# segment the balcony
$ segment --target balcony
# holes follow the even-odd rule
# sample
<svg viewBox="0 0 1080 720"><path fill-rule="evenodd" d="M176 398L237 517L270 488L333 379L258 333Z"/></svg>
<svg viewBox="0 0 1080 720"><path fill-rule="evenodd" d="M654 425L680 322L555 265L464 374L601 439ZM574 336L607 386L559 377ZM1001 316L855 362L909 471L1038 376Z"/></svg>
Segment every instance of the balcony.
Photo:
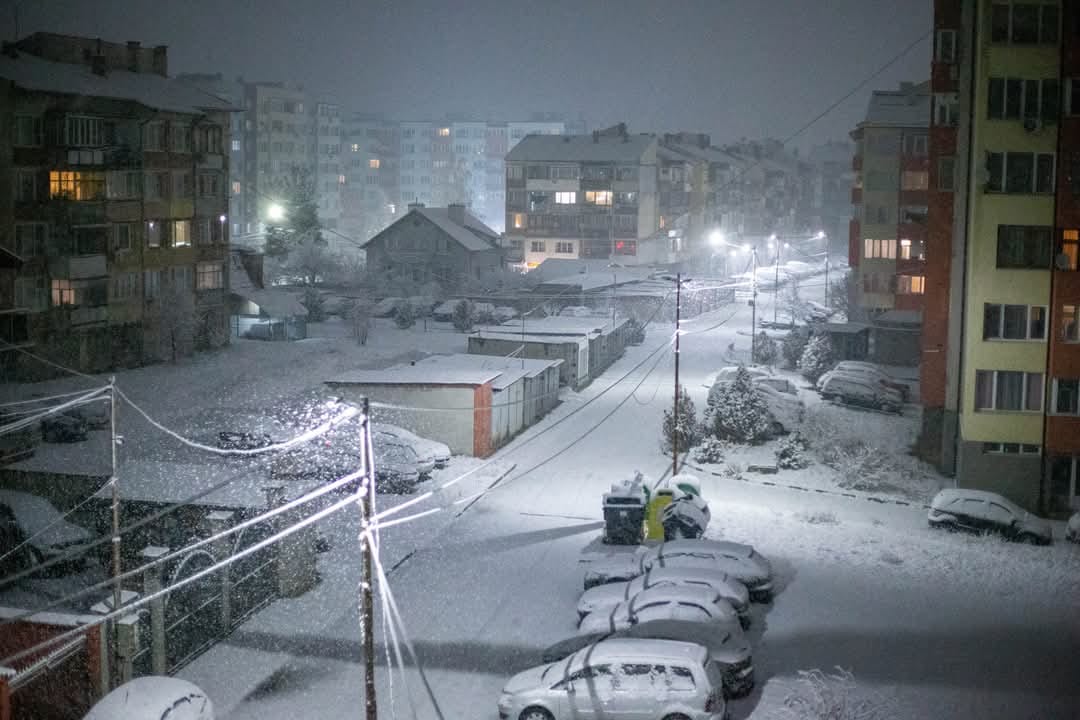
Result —
<svg viewBox="0 0 1080 720"><path fill-rule="evenodd" d="M862 188L852 188L851 193L851 204L862 204Z"/></svg>
<svg viewBox="0 0 1080 720"><path fill-rule="evenodd" d="M89 279L107 277L108 273L107 266L107 259L105 254L85 255L64 257L49 259L49 271L52 277L73 280Z"/></svg>
<svg viewBox="0 0 1080 720"><path fill-rule="evenodd" d="M862 170L862 164L863 164L861 155L854 155L852 161L852 171L858 172Z"/></svg>
<svg viewBox="0 0 1080 720"><path fill-rule="evenodd" d="M25 310L15 309L0 310L0 341L9 346L23 346L31 344L29 336L29 313Z"/></svg>

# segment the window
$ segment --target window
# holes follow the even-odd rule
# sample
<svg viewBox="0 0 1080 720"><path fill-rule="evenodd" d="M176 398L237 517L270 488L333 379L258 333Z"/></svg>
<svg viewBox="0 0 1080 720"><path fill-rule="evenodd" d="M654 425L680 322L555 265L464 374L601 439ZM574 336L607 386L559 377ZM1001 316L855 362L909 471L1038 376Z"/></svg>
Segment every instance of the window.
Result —
<svg viewBox="0 0 1080 720"><path fill-rule="evenodd" d="M526 227L526 221L524 213L514 213L513 216L512 225L514 229L522 229Z"/></svg>
<svg viewBox="0 0 1080 720"><path fill-rule="evenodd" d="M66 116L64 126L64 144L68 146L85 147L100 146L105 144L105 124L103 119L94 117L80 116Z"/></svg>
<svg viewBox="0 0 1080 720"><path fill-rule="evenodd" d="M172 241L173 247L190 247L192 243L191 240L191 224L190 220L176 220L172 222Z"/></svg>
<svg viewBox="0 0 1080 720"><path fill-rule="evenodd" d="M997 43L1032 44L1053 44L1057 42L1058 36L1059 13L1057 4L1007 3L994 3L991 7L991 41Z"/></svg>
<svg viewBox="0 0 1080 720"><path fill-rule="evenodd" d="M556 192L555 195L556 204L576 204L576 192L572 191L567 192Z"/></svg>
<svg viewBox="0 0 1080 720"><path fill-rule="evenodd" d="M997 267L1003 269L1046 269L1050 267L1051 257L1051 228L1043 226L998 225Z"/></svg>
<svg viewBox="0 0 1080 720"><path fill-rule="evenodd" d="M16 277L14 285L14 306L36 312L42 311L48 308L49 302L49 292L45 277L40 275L35 277Z"/></svg>
<svg viewBox="0 0 1080 720"><path fill-rule="evenodd" d="M174 266L163 271L163 278L167 285L171 288L190 291L192 287L192 268L189 266Z"/></svg>
<svg viewBox="0 0 1080 720"><path fill-rule="evenodd" d="M578 166L557 166L552 168L551 173L552 179L569 179L571 180L578 179L580 174Z"/></svg>
<svg viewBox="0 0 1080 720"><path fill-rule="evenodd" d="M896 239L878 239L866 238L864 241L864 257L869 258L896 259Z"/></svg>
<svg viewBox="0 0 1080 720"><path fill-rule="evenodd" d="M71 171L50 171L50 198L64 198L77 201L101 199L105 197L105 173L101 172Z"/></svg>
<svg viewBox="0 0 1080 720"><path fill-rule="evenodd" d="M198 189L200 197L220 197L221 193L220 183L221 179L219 173L204 173L199 173L198 180Z"/></svg>
<svg viewBox="0 0 1080 720"><path fill-rule="evenodd" d="M240 195L242 191L242 185L240 181L233 181L231 187L233 196L237 196Z"/></svg>
<svg viewBox="0 0 1080 720"><path fill-rule="evenodd" d="M450 137L450 128L446 127L438 128L437 133L439 137Z"/></svg>
<svg viewBox="0 0 1080 720"><path fill-rule="evenodd" d="M134 223L119 223L113 225L113 240L112 245L114 252L121 253L130 251L133 247L136 234Z"/></svg>
<svg viewBox="0 0 1080 720"><path fill-rule="evenodd" d="M131 199L141 197L141 174L137 171L109 171L106 178L106 194L109 199Z"/></svg>
<svg viewBox="0 0 1080 720"><path fill-rule="evenodd" d="M37 116L23 115L15 115L13 129L13 145L24 147L38 147L44 144L44 132L43 119Z"/></svg>
<svg viewBox="0 0 1080 720"><path fill-rule="evenodd" d="M928 135L922 134L916 135L905 135L903 141L903 150L904 154L914 156L926 156L928 153Z"/></svg>
<svg viewBox="0 0 1080 720"><path fill-rule="evenodd" d="M162 222L152 220L146 222L146 246L149 248L160 248L162 244Z"/></svg>
<svg viewBox="0 0 1080 720"><path fill-rule="evenodd" d="M545 241L541 240L534 240L530 242L530 252L539 253L546 253L546 245Z"/></svg>
<svg viewBox="0 0 1080 720"><path fill-rule="evenodd" d="M143 150L162 151L166 149L166 127L163 122L148 122L143 128Z"/></svg>
<svg viewBox="0 0 1080 720"><path fill-rule="evenodd" d="M1046 336L1046 327L1047 307L1041 306L996 304L986 303L984 307L984 317L983 340L1044 340Z"/></svg>
<svg viewBox="0 0 1080 720"><path fill-rule="evenodd" d="M1036 193L1052 193L1054 184L1054 155L1045 153L999 152L989 152L987 156L987 170L990 178L986 186L987 191L1025 194Z"/></svg>
<svg viewBox="0 0 1080 720"><path fill-rule="evenodd" d="M1027 79L993 77L989 78L988 96L988 118L1002 120L1039 120L1046 124L1055 123L1059 112L1060 87L1057 78L1043 79Z"/></svg>
<svg viewBox="0 0 1080 720"><path fill-rule="evenodd" d="M161 291L161 270L145 270L143 274L144 290L144 295L147 300L151 300L160 297Z"/></svg>
<svg viewBox="0 0 1080 720"><path fill-rule="evenodd" d="M200 125L196 127L193 135L194 145L196 152L207 154L220 154L222 150L223 132L221 127L216 125Z"/></svg>
<svg viewBox="0 0 1080 720"><path fill-rule="evenodd" d="M1080 380L1074 379L1055 378L1053 392L1053 408L1055 414L1080 415Z"/></svg>
<svg viewBox="0 0 1080 720"><path fill-rule="evenodd" d="M18 169L15 172L15 201L18 203L30 203L37 200L37 172L34 170Z"/></svg>
<svg viewBox="0 0 1080 720"><path fill-rule="evenodd" d="M379 169L381 164L379 158L372 158L368 160L368 165L370 169Z"/></svg>
<svg viewBox="0 0 1080 720"><path fill-rule="evenodd" d="M138 294L138 274L134 272L117 273L113 277L113 289L112 294L114 300L127 300L135 298Z"/></svg>
<svg viewBox="0 0 1080 720"><path fill-rule="evenodd" d="M1061 337L1064 342L1080 342L1080 306L1074 305L1063 305L1061 313Z"/></svg>
<svg viewBox="0 0 1080 720"><path fill-rule="evenodd" d="M206 262L201 262L197 264L196 273L196 290L209 290L220 289L224 287L224 273L222 263Z"/></svg>
<svg viewBox="0 0 1080 720"><path fill-rule="evenodd" d="M595 204L601 206L610 206L612 203L612 191L585 191L585 199L586 203Z"/></svg>
<svg viewBox="0 0 1080 720"><path fill-rule="evenodd" d="M555 251L558 254L573 254L574 250L573 243L569 242L560 241L556 242Z"/></svg>
<svg viewBox="0 0 1080 720"><path fill-rule="evenodd" d="M45 255L47 227L46 223L16 223L14 227L14 253L24 260Z"/></svg>
<svg viewBox="0 0 1080 720"><path fill-rule="evenodd" d="M192 175L191 171L174 171L172 178L172 187L174 190L174 197L179 198L191 198L193 190L192 185Z"/></svg>
<svg viewBox="0 0 1080 720"><path fill-rule="evenodd" d="M169 175L165 172L151 172L146 175L145 199L150 200L163 200L168 198L169 194Z"/></svg>
<svg viewBox="0 0 1080 720"><path fill-rule="evenodd" d="M507 179L514 180L519 180L523 179L523 167L519 165L507 165L506 172Z"/></svg>
<svg viewBox="0 0 1080 720"><path fill-rule="evenodd" d="M1028 373L1017 371L1000 371L976 370L975 411L1004 411L1037 412L1042 410L1043 378L1042 373Z"/></svg>
<svg viewBox="0 0 1080 720"><path fill-rule="evenodd" d="M549 166L541 165L528 165L526 168L526 175L527 179L541 179L546 180L550 179L550 173L551 169Z"/></svg>
<svg viewBox="0 0 1080 720"><path fill-rule="evenodd" d="M242 147L241 141L234 138L231 142L231 148L232 152L237 152L241 151Z"/></svg>
<svg viewBox="0 0 1080 720"><path fill-rule="evenodd" d="M190 153L192 145L192 132L190 127L179 123L171 123L169 135L171 151L175 153Z"/></svg>
<svg viewBox="0 0 1080 720"><path fill-rule="evenodd" d="M928 190L928 172L924 170L922 171L914 171L906 170L902 172L901 185L901 189L906 191L923 190Z"/></svg>
<svg viewBox="0 0 1080 720"><path fill-rule="evenodd" d="M1040 454L1041 449L1039 445L1016 443L988 442L983 442L983 453L1002 454L1015 454L1036 455Z"/></svg>
<svg viewBox="0 0 1080 720"><path fill-rule="evenodd" d="M925 289L925 280L924 276L919 276L899 275L897 278L897 292L900 294L923 294Z"/></svg>
<svg viewBox="0 0 1080 720"><path fill-rule="evenodd" d="M1080 230L1072 229L1063 230L1062 241L1060 248L1060 256L1055 266L1061 270L1070 270L1074 271L1078 269L1078 260L1080 260Z"/></svg>
<svg viewBox="0 0 1080 720"><path fill-rule="evenodd" d="M935 125L940 126L956 126L958 123L958 95L955 93L938 93L934 95L934 111L933 116Z"/></svg>
<svg viewBox="0 0 1080 720"><path fill-rule="evenodd" d="M52 279L52 306L57 307L75 304L75 292L70 280L64 279Z"/></svg>
<svg viewBox="0 0 1080 720"><path fill-rule="evenodd" d="M956 31L949 29L941 29L937 31L935 46L935 61L945 63L954 63L956 60Z"/></svg>

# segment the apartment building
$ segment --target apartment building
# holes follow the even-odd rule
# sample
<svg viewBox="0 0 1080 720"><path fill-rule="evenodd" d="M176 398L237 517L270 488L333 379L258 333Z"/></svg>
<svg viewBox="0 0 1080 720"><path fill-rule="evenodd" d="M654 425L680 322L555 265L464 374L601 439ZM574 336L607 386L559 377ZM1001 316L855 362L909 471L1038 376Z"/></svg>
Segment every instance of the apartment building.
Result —
<svg viewBox="0 0 1080 720"><path fill-rule="evenodd" d="M256 233L260 233L268 218L268 208L277 202L276 198L297 173L306 174L313 183L316 170L313 129L308 96L304 89L279 82L244 82L245 146L246 161L242 191L247 194L245 225L250 224Z"/></svg>
<svg viewBox="0 0 1080 720"><path fill-rule="evenodd" d="M855 275L858 307L871 318L892 310L922 313L925 288L925 271L929 169L928 155L930 108L929 84L902 83L898 91L876 91L872 93L866 117L850 135L857 145L853 162L855 177L852 192L853 219L850 226L849 263ZM917 353L917 341L911 351Z"/></svg>
<svg viewBox="0 0 1080 720"><path fill-rule="evenodd" d="M167 358L227 342L227 310L229 222L226 183L229 176L229 105L219 98L168 77L165 47L143 48L137 42L111 43L89 38L38 33L4 46L0 61L0 245L19 258L10 314L22 315L26 342L34 343L36 351L70 367L92 372ZM13 353L5 353L9 377L30 377L42 368Z"/></svg>
<svg viewBox="0 0 1080 720"><path fill-rule="evenodd" d="M314 102L312 106L312 128L315 152L314 177L316 191L318 219L323 228L329 231L337 230L340 224L342 209L342 193L346 180L342 148L344 137L344 126L339 105L323 102ZM330 246L339 249L347 249L341 242L342 238L334 232L324 232L324 236Z"/></svg>
<svg viewBox="0 0 1080 720"><path fill-rule="evenodd" d="M987 0L937 1L936 8L935 68L957 78L957 137L953 181L940 171L950 166L947 144L934 148L939 169L938 184L953 185L949 299L927 310L944 332L945 362L930 363L923 375L938 391L934 414L947 426L955 419L954 441L937 454L942 465L955 471L958 484L1000 492L1034 510L1060 515L1080 507L1077 466L1080 453L1080 336L1078 332L1080 232L1080 81L1080 56L1074 31L1079 10L1074 3L1044 2L1010 3ZM932 206L931 226L949 227L948 205ZM925 356L940 350L935 342L926 344ZM937 429L928 423L926 435Z"/></svg>

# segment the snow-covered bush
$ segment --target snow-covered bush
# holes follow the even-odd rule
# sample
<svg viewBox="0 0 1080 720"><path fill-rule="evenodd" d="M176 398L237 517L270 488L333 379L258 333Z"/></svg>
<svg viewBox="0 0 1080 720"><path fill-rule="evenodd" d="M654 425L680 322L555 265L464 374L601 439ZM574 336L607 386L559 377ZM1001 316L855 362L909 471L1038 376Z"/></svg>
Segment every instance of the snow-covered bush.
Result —
<svg viewBox="0 0 1080 720"><path fill-rule="evenodd" d="M396 308L394 316L394 321L397 327L401 329L406 329L410 328L415 324L416 316L415 312L411 304L407 302L403 302Z"/></svg>
<svg viewBox="0 0 1080 720"><path fill-rule="evenodd" d="M784 367L790 369L795 369L806 347L809 340L809 331L803 327L791 330L783 339L781 343L781 351L784 362Z"/></svg>
<svg viewBox="0 0 1080 720"><path fill-rule="evenodd" d="M860 692L851 671L837 667L835 673L828 674L816 669L798 672L798 687L785 700L785 708L791 712L791 717L801 720L887 720L895 716L884 699L875 693Z"/></svg>
<svg viewBox="0 0 1080 720"><path fill-rule="evenodd" d="M741 365L730 383L716 385L710 390L705 413L705 432L719 439L743 443L758 443L767 436L771 422L771 417L767 406L760 393L754 385L749 374Z"/></svg>
<svg viewBox="0 0 1080 720"><path fill-rule="evenodd" d="M453 326L460 332L470 332L475 322L475 315L473 303L467 299L463 299L454 305L452 317Z"/></svg>
<svg viewBox="0 0 1080 720"><path fill-rule="evenodd" d="M680 386L678 397L678 419L677 423L671 410L665 410L662 426L662 448L665 453L670 453L673 448L673 442L677 442L677 446L680 453L686 451L697 443L700 432L694 404L684 386Z"/></svg>
<svg viewBox="0 0 1080 720"><path fill-rule="evenodd" d="M723 461L727 446L725 442L713 436L707 436L702 439L700 444L694 448L692 456L695 462L706 464L717 464Z"/></svg>
<svg viewBox="0 0 1080 720"><path fill-rule="evenodd" d="M767 335L765 331L761 331L758 335L753 348L753 355L752 359L755 364L764 365L773 365L776 361L778 357L778 349L777 344L774 339Z"/></svg>
<svg viewBox="0 0 1080 720"><path fill-rule="evenodd" d="M780 443L776 452L777 466L782 469L801 469L807 467L809 463L806 452L809 448L809 443L797 432L784 438Z"/></svg>
<svg viewBox="0 0 1080 720"><path fill-rule="evenodd" d="M814 384L825 373L832 369L836 363L829 338L825 334L819 333L810 338L798 362L798 370L809 380Z"/></svg>
<svg viewBox="0 0 1080 720"><path fill-rule="evenodd" d="M309 287L305 289L300 301L307 311L309 322L321 322L326 319L325 300L321 293L314 288Z"/></svg>

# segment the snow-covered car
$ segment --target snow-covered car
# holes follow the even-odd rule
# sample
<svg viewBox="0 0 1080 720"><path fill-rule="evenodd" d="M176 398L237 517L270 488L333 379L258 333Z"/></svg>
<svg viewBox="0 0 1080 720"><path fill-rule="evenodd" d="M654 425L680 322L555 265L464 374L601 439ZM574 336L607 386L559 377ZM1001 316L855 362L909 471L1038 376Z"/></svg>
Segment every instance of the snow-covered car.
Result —
<svg viewBox="0 0 1080 720"><path fill-rule="evenodd" d="M777 378L769 374L766 369L755 366L745 368L751 377L751 382L758 391L765 403L770 415L770 434L777 435L792 431L802 423L805 416L805 405L796 392L788 392L795 387L785 378ZM716 374L716 378L711 386L710 395L720 391L724 386L733 381L738 368L723 368Z"/></svg>
<svg viewBox="0 0 1080 720"><path fill-rule="evenodd" d="M591 645L560 661L528 669L509 678L496 703L500 720L570 720L617 717L621 720L722 720L727 716L722 667L710 657L706 648L698 644L665 640L618 638ZM616 716L610 712L617 704L621 711Z"/></svg>
<svg viewBox="0 0 1080 720"><path fill-rule="evenodd" d="M215 716L212 701L198 686L180 678L157 676L144 676L129 681L113 690L95 704L83 720L190 720L214 720Z"/></svg>
<svg viewBox="0 0 1080 720"><path fill-rule="evenodd" d="M378 318L390 317L396 312L398 307L407 302L404 298L398 297L388 297L379 301L371 308L371 316Z"/></svg>
<svg viewBox="0 0 1080 720"><path fill-rule="evenodd" d="M1080 511L1071 516L1067 524L1066 533L1067 540L1074 542L1080 543Z"/></svg>
<svg viewBox="0 0 1080 720"><path fill-rule="evenodd" d="M495 322L502 323L508 321L518 316L517 310L509 306L496 306L493 311Z"/></svg>
<svg viewBox="0 0 1080 720"><path fill-rule="evenodd" d="M793 396L798 396L798 390L795 384L788 378L777 376L761 376L753 379L754 384L760 387L763 386L769 387L779 392Z"/></svg>
<svg viewBox="0 0 1080 720"><path fill-rule="evenodd" d="M548 663L557 662L583 649L609 639L628 638L670 640L695 643L706 648L710 656L722 668L725 694L730 697L739 697L748 693L754 686L754 675L751 646L741 628L735 625L707 624L678 620L654 620L637 624L615 632L572 636L550 646L543 651L541 662Z"/></svg>
<svg viewBox="0 0 1080 720"><path fill-rule="evenodd" d="M837 399L847 404L896 413L903 412L903 399L899 393L867 377L840 372L831 371L823 376L819 389L822 399Z"/></svg>
<svg viewBox="0 0 1080 720"><path fill-rule="evenodd" d="M664 619L675 619L702 623L739 624L739 619L735 609L715 591L702 586L674 585L659 585L642 591L633 597L606 610L590 613L581 619L578 634L616 631L647 620Z"/></svg>
<svg viewBox="0 0 1080 720"><path fill-rule="evenodd" d="M559 316L568 317L590 317L594 315L594 310L586 306L577 305L563 307L559 312Z"/></svg>
<svg viewBox="0 0 1080 720"><path fill-rule="evenodd" d="M428 316L436 305L437 301L432 296L411 296L406 299L408 304L416 316L421 317Z"/></svg>
<svg viewBox="0 0 1080 720"><path fill-rule="evenodd" d="M376 490L394 493L411 492L417 485L425 474L421 470L420 460L413 449L407 445L386 444L375 446Z"/></svg>
<svg viewBox="0 0 1080 720"><path fill-rule="evenodd" d="M373 423L373 432L396 438L400 443L411 445L420 457L425 460L429 460L438 468L446 467L451 457L451 450L446 444L419 436L406 429L393 425L382 423Z"/></svg>
<svg viewBox="0 0 1080 720"><path fill-rule="evenodd" d="M47 562L92 541L94 537L87 529L68 521L58 509L45 498L25 492L9 490L0 490L0 559L0 575L6 576L14 572ZM76 555L72 561L55 564L58 572L68 568L78 568L85 562L81 556Z"/></svg>
<svg viewBox="0 0 1080 720"><path fill-rule="evenodd" d="M653 567L677 567L714 569L725 573L746 586L753 601L766 602L771 598L773 588L771 567L768 561L750 546L732 542L699 539L691 540L672 540L652 547L639 549L636 553L593 563L584 574L584 586L586 590L606 583L627 581L643 574Z"/></svg>
<svg viewBox="0 0 1080 720"><path fill-rule="evenodd" d="M749 623L749 592L743 584L719 570L700 568L670 567L654 567L644 574L625 582L610 583L597 586L585 591L578 600L577 611L580 619L589 613L608 610L621 602L631 599L646 589L665 584L703 587L716 592L734 608L743 624Z"/></svg>
<svg viewBox="0 0 1080 720"><path fill-rule="evenodd" d="M738 366L727 366L721 368L707 379L704 386L710 389L719 384L726 384L733 381L740 367ZM771 369L766 366L754 365L742 366L750 376L752 380L759 378L770 377L772 373Z"/></svg>
<svg viewBox="0 0 1080 720"><path fill-rule="evenodd" d="M272 478L282 480L294 480L299 479L332 482L359 469L360 455L355 445L346 444L325 436L317 441L276 455L270 463L270 474ZM373 436L376 487L379 491L395 493L411 491L433 467L431 461L423 462L409 445L396 442L381 441ZM346 485L346 489L354 489L352 485Z"/></svg>
<svg viewBox="0 0 1080 720"><path fill-rule="evenodd" d="M1028 512L1003 496L987 491L954 488L941 490L933 499L928 515L928 522L931 527L970 531L979 533L992 532L1000 534L1008 539L1035 544L1048 545L1052 543L1052 530L1049 522Z"/></svg>
<svg viewBox="0 0 1080 720"><path fill-rule="evenodd" d="M886 387L897 391L906 403L910 390L909 386L905 383L897 381L874 364L861 361L840 361L831 372L862 376L875 380Z"/></svg>
<svg viewBox="0 0 1080 720"><path fill-rule="evenodd" d="M373 429L372 436L372 444L375 450L377 463L380 456L380 449L388 450L396 447L403 451L420 476L425 477L430 475L436 467L437 462L434 454L419 447L410 439L404 438L399 435L383 432L377 429Z"/></svg>

